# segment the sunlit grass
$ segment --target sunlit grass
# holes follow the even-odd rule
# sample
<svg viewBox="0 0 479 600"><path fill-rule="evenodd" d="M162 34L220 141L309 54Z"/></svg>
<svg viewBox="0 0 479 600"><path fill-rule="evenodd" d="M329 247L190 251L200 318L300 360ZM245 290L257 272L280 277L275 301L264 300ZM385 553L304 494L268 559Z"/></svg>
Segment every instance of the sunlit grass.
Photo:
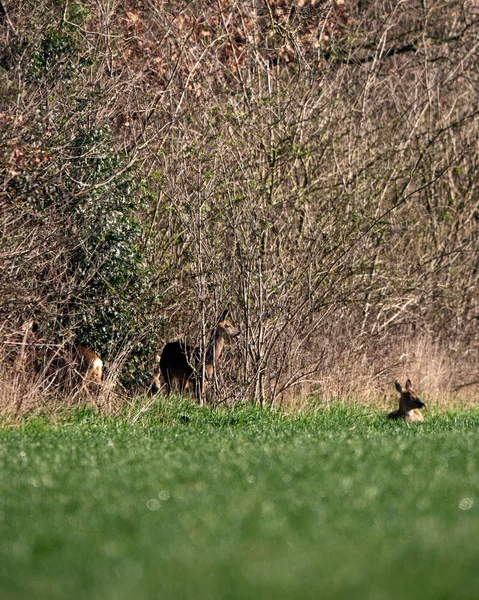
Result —
<svg viewBox="0 0 479 600"><path fill-rule="evenodd" d="M248 408L231 411L200 410L187 403L159 404L132 423L130 417L102 418L89 410L71 414L54 425L39 417L21 427L0 429L0 566L2 598L243 598L477 598L479 551L479 413L475 411L430 415L424 424L390 423L381 415L357 409L339 408L296 417Z"/></svg>

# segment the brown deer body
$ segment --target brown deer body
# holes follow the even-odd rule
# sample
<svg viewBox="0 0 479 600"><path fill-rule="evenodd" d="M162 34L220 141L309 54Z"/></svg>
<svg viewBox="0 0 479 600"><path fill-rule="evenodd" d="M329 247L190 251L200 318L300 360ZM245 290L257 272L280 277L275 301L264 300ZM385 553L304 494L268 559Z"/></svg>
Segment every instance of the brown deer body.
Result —
<svg viewBox="0 0 479 600"><path fill-rule="evenodd" d="M214 330L209 343L206 349L204 361L204 374L200 347L192 346L185 342L180 340L167 343L163 349L159 362L159 366L155 370L150 390L153 395L161 389L160 372L163 377L168 395L172 392L173 384L177 382L180 393L190 389L190 383L195 397L202 403L207 384L213 377L215 366L223 351L225 344L240 335L240 331L227 320L225 312Z"/></svg>
<svg viewBox="0 0 479 600"><path fill-rule="evenodd" d="M425 403L421 401L412 388L411 380L408 379L404 390L399 382L396 379L395 384L396 390L401 394L399 402L399 409L387 415L389 419L401 419L410 422L421 422L425 420L419 409L426 407Z"/></svg>
<svg viewBox="0 0 479 600"><path fill-rule="evenodd" d="M74 350L74 359L78 366L78 371L84 380L85 384L93 383L99 385L102 383L103 369L103 362L99 356L95 352L84 346L79 345Z"/></svg>
<svg viewBox="0 0 479 600"><path fill-rule="evenodd" d="M93 383L93 388L102 383L103 361L95 352L84 346L75 344L71 345L52 346L39 335L39 327L36 322L30 321L25 325L23 336L15 362L15 369L31 373L35 372L48 380L57 382L63 385L69 382L76 382L80 379L87 388Z"/></svg>
<svg viewBox="0 0 479 600"><path fill-rule="evenodd" d="M95 395L99 392L102 384L103 370L103 361L95 352L82 345L69 345L58 348L39 348L37 371L43 375L50 385L59 386L66 391L84 390Z"/></svg>
<svg viewBox="0 0 479 600"><path fill-rule="evenodd" d="M54 348L45 348L40 351L38 369L44 376L49 385L58 386L68 393L76 391L84 391L89 395L96 397L101 390L103 374L103 361L95 352L82 345L73 344Z"/></svg>

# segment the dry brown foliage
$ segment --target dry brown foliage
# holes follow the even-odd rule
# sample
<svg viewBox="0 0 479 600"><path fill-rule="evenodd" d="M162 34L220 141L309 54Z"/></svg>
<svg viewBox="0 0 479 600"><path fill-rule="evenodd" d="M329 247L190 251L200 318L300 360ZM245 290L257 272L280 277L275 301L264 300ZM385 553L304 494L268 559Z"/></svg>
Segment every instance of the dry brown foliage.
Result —
<svg viewBox="0 0 479 600"><path fill-rule="evenodd" d="M218 315L227 306L244 333L241 343L229 352L218 375L217 400L228 403L254 399L266 404L300 404L344 398L373 403L393 393L392 381L410 376L426 398L439 405L477 399L479 232L479 74L479 14L476 2L302 2L298 1L136 2L21 3L13 0L5 5L1 75L5 90L1 117L3 158L0 316L3 345L21 330L21 320L59 315L52 329L62 336L61 318L80 291L65 269L72 251L86 240L66 234L72 188L39 217L32 205L16 203L18 184L26 178L40 183L53 173L68 174L67 144L59 144L59 133L86 121L93 127L110 127L113 145L142 184L148 201L138 216L144 227L142 250L155 275L152 284L161 303L154 335L159 344L183 335L202 348ZM106 364L128 363L126 347L103 358ZM144 356L145 371L153 368L153 356ZM68 31L68 48L60 43Z"/></svg>

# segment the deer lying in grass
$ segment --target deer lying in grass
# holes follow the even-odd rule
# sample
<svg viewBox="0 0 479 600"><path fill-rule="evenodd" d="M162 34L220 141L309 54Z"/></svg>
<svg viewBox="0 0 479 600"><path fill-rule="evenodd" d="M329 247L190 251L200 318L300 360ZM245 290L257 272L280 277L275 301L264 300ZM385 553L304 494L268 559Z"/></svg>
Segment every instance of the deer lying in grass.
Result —
<svg viewBox="0 0 479 600"><path fill-rule="evenodd" d="M204 400L208 382L213 378L216 363L222 354L225 344L231 341L239 335L240 331L226 319L228 311L224 311L218 323L214 329L204 357L204 374L201 349L190 345L184 341L180 340L167 343L163 349L159 362L159 366L155 369L152 383L150 389L150 394L155 394L161 389L160 372L164 379L167 395L171 394L175 380L178 385L180 394L191 388L196 398L201 404Z"/></svg>
<svg viewBox="0 0 479 600"><path fill-rule="evenodd" d="M387 415L389 419L402 419L409 422L421 422L425 420L419 409L421 408L425 408L426 406L419 398L413 390L412 387L411 381L408 379L404 390L399 382L396 379L395 384L396 390L401 394L399 402L399 409Z"/></svg>

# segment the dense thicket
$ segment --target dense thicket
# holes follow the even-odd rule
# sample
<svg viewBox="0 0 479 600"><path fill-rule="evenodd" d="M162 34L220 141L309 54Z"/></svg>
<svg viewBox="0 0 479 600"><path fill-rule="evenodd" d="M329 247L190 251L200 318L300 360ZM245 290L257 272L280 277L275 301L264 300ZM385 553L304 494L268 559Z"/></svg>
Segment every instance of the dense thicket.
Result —
<svg viewBox="0 0 479 600"><path fill-rule="evenodd" d="M424 340L445 351L454 365L455 385L471 381L478 354L479 110L479 9L476 1L297 1L287 0L195 2L16 2L2 2L1 102L2 174L0 329L5 342L26 318L33 318L55 339L74 333L112 362L117 352L134 353L126 383L151 369L155 346L180 333L204 343L209 327L225 306L245 332L233 355L235 369L224 369L223 395L272 400L298 384L311 384L324 393L350 394L363 375L381 383L404 369L407 344Z"/></svg>

